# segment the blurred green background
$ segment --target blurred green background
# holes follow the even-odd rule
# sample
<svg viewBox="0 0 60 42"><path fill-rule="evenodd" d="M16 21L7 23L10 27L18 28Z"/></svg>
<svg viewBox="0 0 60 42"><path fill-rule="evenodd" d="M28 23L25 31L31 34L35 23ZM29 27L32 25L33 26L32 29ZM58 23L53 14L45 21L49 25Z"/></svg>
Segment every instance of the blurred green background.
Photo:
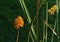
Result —
<svg viewBox="0 0 60 42"><path fill-rule="evenodd" d="M14 27L14 20L18 15L19 17L19 15L23 17L25 24L24 22L24 27L20 29L20 31L19 42L27 42L28 30L28 25L29 25L27 21L26 15L23 11L19 2L19 0L0 0L0 42L16 42L17 31ZM25 2L29 11L31 18L33 19L35 15L36 10L36 6L37 0L25 0ZM38 23L39 22L38 26L39 28L38 34L39 32L39 40L42 40L43 24L42 21L39 19ZM49 23L53 25L54 25L54 21L56 18L56 12L54 16L50 16L49 14ZM42 5L41 10L40 8L40 12L38 16L39 16L39 18L43 19L42 17L43 15L43 9L47 8L44 6L46 5ZM49 3L48 2L49 8L55 4L56 4L56 0L47 0ZM48 29L48 42L51 42L51 37L52 33L50 29ZM59 37L60 35L60 14L59 12L58 18L59 16L59 31L58 29L59 33ZM54 35L54 42L57 42L57 36ZM36 24L33 25L36 26ZM60 12L60 10L58 11ZM44 13L45 13L45 12L44 11ZM42 25L41 26L41 24L42 24Z"/></svg>

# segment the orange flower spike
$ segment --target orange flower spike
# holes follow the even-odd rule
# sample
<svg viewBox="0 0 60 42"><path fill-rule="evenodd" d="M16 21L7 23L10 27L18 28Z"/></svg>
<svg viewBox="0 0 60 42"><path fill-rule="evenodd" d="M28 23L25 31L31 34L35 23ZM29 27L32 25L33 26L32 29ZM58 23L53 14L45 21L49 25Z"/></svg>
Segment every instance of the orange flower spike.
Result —
<svg viewBox="0 0 60 42"><path fill-rule="evenodd" d="M18 29L19 29L19 28L24 26L24 21L22 17L20 16L19 16L15 19L14 24L15 28Z"/></svg>

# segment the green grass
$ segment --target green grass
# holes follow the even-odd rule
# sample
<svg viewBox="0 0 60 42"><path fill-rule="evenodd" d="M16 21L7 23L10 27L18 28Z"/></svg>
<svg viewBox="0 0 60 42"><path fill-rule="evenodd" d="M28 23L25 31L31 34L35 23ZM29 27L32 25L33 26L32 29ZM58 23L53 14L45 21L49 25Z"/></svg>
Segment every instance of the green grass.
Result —
<svg viewBox="0 0 60 42"><path fill-rule="evenodd" d="M60 24L60 18L59 20L60 16L60 0L59 1L57 0L41 0L39 5L38 6L38 17L36 20L36 9L37 11L36 7L37 8L36 4L38 3L37 0L10 0L12 1L8 0L9 1L5 0L0 0L0 42L16 42L16 37L17 31L14 27L13 22L14 24L14 19L19 15L23 17L25 23L23 24L25 24L24 27L19 30L20 31L19 34L20 34L19 37L18 42L36 42L37 37L36 30L36 22L38 18L38 24L37 22L38 26L38 35L39 39L38 37L38 42L60 42L60 32L59 34L60 30L59 26L60 28L59 24L60 26L59 22ZM52 16L48 13L48 9L52 7L50 6L54 6L52 5L56 4L58 8L57 9L53 16Z"/></svg>

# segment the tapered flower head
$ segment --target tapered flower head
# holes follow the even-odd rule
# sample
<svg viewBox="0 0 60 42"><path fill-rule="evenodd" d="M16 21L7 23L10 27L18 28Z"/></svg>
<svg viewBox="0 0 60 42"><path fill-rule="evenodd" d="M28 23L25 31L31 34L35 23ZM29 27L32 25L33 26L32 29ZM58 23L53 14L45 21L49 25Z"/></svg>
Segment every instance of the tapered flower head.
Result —
<svg viewBox="0 0 60 42"><path fill-rule="evenodd" d="M55 5L51 7L48 11L48 12L50 15L54 15L54 13L57 9L57 5Z"/></svg>
<svg viewBox="0 0 60 42"><path fill-rule="evenodd" d="M19 17L15 18L14 23L15 28L18 29L24 26L24 21L22 17L21 16L17 16Z"/></svg>

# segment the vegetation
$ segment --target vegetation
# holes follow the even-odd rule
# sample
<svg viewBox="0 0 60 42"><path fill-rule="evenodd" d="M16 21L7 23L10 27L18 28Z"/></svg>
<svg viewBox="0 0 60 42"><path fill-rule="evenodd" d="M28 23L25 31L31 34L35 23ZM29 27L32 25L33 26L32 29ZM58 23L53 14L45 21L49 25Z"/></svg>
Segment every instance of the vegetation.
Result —
<svg viewBox="0 0 60 42"><path fill-rule="evenodd" d="M60 25L60 18L59 20L60 16L60 0L0 0L0 42L60 42L60 27L59 29ZM17 16L21 16L22 17L24 22L24 26L19 28L19 30L18 30L13 26L15 26L14 23L15 18L19 17ZM17 33L19 33L19 36L17 36ZM18 39L18 41L15 40ZM16 22L18 23L20 22ZM18 25L20 24L16 24Z"/></svg>

